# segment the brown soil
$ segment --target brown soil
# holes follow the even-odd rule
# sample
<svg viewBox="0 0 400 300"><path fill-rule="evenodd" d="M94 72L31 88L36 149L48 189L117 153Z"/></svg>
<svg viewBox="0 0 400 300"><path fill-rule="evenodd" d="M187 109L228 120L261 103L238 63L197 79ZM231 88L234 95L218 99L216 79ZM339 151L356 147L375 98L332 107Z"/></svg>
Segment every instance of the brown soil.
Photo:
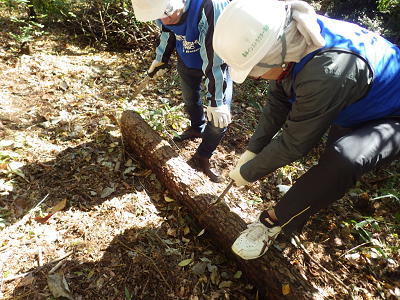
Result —
<svg viewBox="0 0 400 300"><path fill-rule="evenodd" d="M172 70L164 79L150 82L146 90L135 99L130 99L130 95L142 80L153 57L152 49L137 49L127 53L112 53L81 46L58 29L46 28L51 33L35 40L30 55L18 55L19 49L3 28L0 37L5 42L0 50L0 155L0 216L1 234L0 255L2 278L0 293L3 299L53 299L62 296L73 299L257 299L257 292L253 286L213 243L196 223L196 216L189 216L181 204L165 196L168 187L162 185L152 173L141 166L141 162L122 140L117 122L122 111L126 109L140 110L151 125L167 140L189 124L182 109L176 71ZM395 299L400 297L399 203L397 198L397 162L379 173L369 174L345 197L313 217L305 227L300 237L303 247L296 247L287 236L280 236L276 245L293 265L329 299ZM220 194L229 181L228 174L245 148L260 114L259 106L265 101L266 83L249 81L234 87L233 122L212 160L225 177L225 182L213 185ZM323 140L308 156L246 187L233 187L225 198L231 209L248 222L252 222L259 211L274 205L280 198L279 185L289 186L315 162L323 146ZM171 144L183 157L190 159L198 146L199 140ZM393 187L387 191L394 196L380 197L389 184ZM356 223L373 219L367 225L356 227ZM13 24L3 20L4 29ZM361 237L370 234L369 242Z"/></svg>

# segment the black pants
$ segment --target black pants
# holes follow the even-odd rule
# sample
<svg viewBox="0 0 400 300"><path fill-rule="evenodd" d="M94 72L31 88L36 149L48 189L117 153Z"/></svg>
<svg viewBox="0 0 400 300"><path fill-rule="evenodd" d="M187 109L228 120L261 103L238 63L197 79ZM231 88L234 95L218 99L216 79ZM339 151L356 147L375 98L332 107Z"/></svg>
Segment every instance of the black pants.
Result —
<svg viewBox="0 0 400 300"><path fill-rule="evenodd" d="M181 84L183 101L187 110L191 122L191 126L195 131L203 133L202 141L197 150L200 156L203 157L210 158L223 138L228 127L221 128L217 127L211 122L207 122L204 112L203 103L201 97L201 88L203 77L203 71L194 69L187 68L182 61L178 60L177 69L180 76L180 80ZM233 84L231 79L229 77L227 80L228 87L225 92L226 103L230 109L231 104Z"/></svg>
<svg viewBox="0 0 400 300"><path fill-rule="evenodd" d="M360 126L345 130L333 125L330 130L325 151L321 156L318 164L302 175L276 205L275 211L283 230L286 234L290 234L304 224L309 217L345 195L349 188L354 187L362 175L376 168L389 163L400 156L400 118L384 118L364 123Z"/></svg>

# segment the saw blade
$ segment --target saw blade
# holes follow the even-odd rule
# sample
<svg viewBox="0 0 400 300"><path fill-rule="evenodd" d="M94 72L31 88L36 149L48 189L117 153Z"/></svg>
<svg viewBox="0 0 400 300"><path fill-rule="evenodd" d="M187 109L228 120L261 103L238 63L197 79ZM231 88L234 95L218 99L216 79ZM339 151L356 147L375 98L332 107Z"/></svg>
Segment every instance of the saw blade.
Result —
<svg viewBox="0 0 400 300"><path fill-rule="evenodd" d="M142 92L142 91L147 85L150 78L148 75L147 75L143 81L142 81L134 92L131 97L131 100L135 99L138 94Z"/></svg>

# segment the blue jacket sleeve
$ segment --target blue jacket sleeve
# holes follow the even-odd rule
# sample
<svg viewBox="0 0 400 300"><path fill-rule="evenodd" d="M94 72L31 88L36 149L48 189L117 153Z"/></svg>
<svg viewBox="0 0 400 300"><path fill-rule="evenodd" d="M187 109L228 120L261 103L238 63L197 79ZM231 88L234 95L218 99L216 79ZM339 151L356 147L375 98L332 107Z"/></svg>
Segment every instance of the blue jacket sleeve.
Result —
<svg viewBox="0 0 400 300"><path fill-rule="evenodd" d="M176 43L176 39L174 33L165 27L163 25L161 21L160 20L156 20L157 25L161 31L161 32L157 40L156 47L157 45L156 52L156 57L155 59L160 62L167 63L168 63L169 59L175 48Z"/></svg>
<svg viewBox="0 0 400 300"><path fill-rule="evenodd" d="M215 107L225 104L232 99L227 99L232 93L226 89L231 89L232 84L230 83L231 79L229 75L228 67L214 51L212 43L214 27L218 18L222 11L229 2L230 1L218 1L210 0L204 2L200 15L198 29L199 27L199 42L201 47L200 52L203 62L202 69L206 79L207 95L208 105Z"/></svg>

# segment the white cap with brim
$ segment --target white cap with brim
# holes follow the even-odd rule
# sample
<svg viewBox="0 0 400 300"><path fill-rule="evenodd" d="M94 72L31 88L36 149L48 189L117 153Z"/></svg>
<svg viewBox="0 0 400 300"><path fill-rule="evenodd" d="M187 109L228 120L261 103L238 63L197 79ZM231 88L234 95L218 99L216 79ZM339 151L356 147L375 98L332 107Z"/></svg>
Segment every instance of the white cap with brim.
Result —
<svg viewBox="0 0 400 300"><path fill-rule="evenodd" d="M169 1L165 10L163 14L160 18L164 18L170 16L177 10L183 8L185 4L183 1L184 0L169 0ZM166 14L167 12L168 14L168 15Z"/></svg>
<svg viewBox="0 0 400 300"><path fill-rule="evenodd" d="M252 69L248 70L242 70L236 69L230 66L229 71L231 77L234 82L239 83L243 83L251 70Z"/></svg>
<svg viewBox="0 0 400 300"><path fill-rule="evenodd" d="M171 15L178 9L183 8L184 4L182 0L146 0L148 1L140 0L132 0L133 5L136 19L142 22L146 22L167 17ZM168 11L168 15L164 14Z"/></svg>
<svg viewBox="0 0 400 300"><path fill-rule="evenodd" d="M132 4L134 9L135 16L138 21L145 22L152 21L160 18L163 16L167 6L169 0L146 0L148 1L140 0L132 0Z"/></svg>

